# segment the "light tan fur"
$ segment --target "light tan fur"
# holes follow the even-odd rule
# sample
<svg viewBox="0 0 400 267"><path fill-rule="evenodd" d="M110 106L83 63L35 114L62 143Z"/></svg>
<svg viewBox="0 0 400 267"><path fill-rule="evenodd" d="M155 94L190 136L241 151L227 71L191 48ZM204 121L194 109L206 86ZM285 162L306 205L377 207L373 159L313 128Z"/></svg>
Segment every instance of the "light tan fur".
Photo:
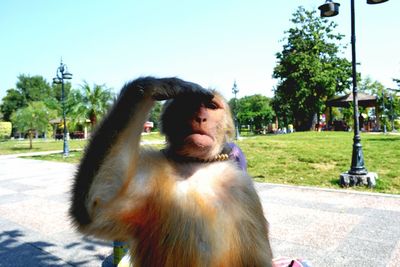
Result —
<svg viewBox="0 0 400 267"><path fill-rule="evenodd" d="M131 257L136 266L228 266L271 266L271 251L268 238L268 226L264 216L260 201L249 176L237 167L234 161L205 163L195 162L180 162L168 157L162 151L140 148L139 144L143 123L154 101L149 93L145 92L142 103L116 140L94 178L84 203L91 219L90 224L77 226L81 232L112 240L118 239L130 242ZM209 149L208 154L202 155L206 158L217 155L224 144L233 133L233 124L228 105L221 96L214 93L220 104L219 110L212 110L212 121L217 121L216 125L210 125L209 130L215 134L215 145ZM193 155L197 152L185 148L185 154Z"/></svg>

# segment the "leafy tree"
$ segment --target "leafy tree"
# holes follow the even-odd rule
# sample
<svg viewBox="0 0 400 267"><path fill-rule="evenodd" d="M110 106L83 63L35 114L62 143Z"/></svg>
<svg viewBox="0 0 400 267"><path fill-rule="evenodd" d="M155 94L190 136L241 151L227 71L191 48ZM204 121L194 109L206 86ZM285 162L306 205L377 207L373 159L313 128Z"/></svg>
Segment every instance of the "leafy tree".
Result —
<svg viewBox="0 0 400 267"><path fill-rule="evenodd" d="M16 111L11 117L13 124L19 131L23 133L27 133L30 141L30 149L32 149L32 141L34 133L41 133L46 132L50 119L55 118L56 112L46 107L44 103L40 101L34 102L29 103L27 107L21 108Z"/></svg>
<svg viewBox="0 0 400 267"><path fill-rule="evenodd" d="M244 124L250 125L256 129L262 129L266 125L272 121L275 115L270 102L271 102L269 98L265 96L258 94L250 96L246 96L237 100L236 112L239 125L246 125ZM229 101L231 106L235 103L235 99L232 99Z"/></svg>
<svg viewBox="0 0 400 267"><path fill-rule="evenodd" d="M392 100L393 115L393 119L396 120L397 118L397 123L396 130L399 130L400 124L400 120L398 120L398 116L400 116L400 98L398 95L399 92L400 94L400 79L393 79L393 81L397 83L398 89L393 90L394 92L394 93L391 100ZM394 124L393 126L395 126Z"/></svg>
<svg viewBox="0 0 400 267"><path fill-rule="evenodd" d="M317 122L313 118L319 118L319 114L323 111L325 101L336 93L343 91L350 86L351 68L351 63L347 60L338 56L344 46L338 43L344 36L341 34L335 34L333 30L337 27L334 22L323 19L316 15L316 11L307 11L303 7L299 7L293 15L292 21L294 26L287 31L286 42L283 46L282 52L277 53L278 64L274 67L273 77L279 80L275 92L274 104L277 110L282 109L285 111L280 116L284 117L293 116L294 125L297 130L307 130L312 129ZM292 119L286 118L287 122Z"/></svg>
<svg viewBox="0 0 400 267"><path fill-rule="evenodd" d="M10 137L12 129L12 125L11 122L8 122L0 121L0 140L7 139Z"/></svg>
<svg viewBox="0 0 400 267"><path fill-rule="evenodd" d="M57 84L53 83L52 85L52 89L51 89L53 97L59 102L61 102L62 89L62 85L61 84ZM68 99L69 94L71 90L71 83L69 82L65 82L64 85L64 95L65 99Z"/></svg>
<svg viewBox="0 0 400 267"><path fill-rule="evenodd" d="M92 88L86 81L81 86L80 90L71 90L67 103L68 109L68 113L72 118L73 120L82 122L89 118L92 127L94 127L100 118L107 112L111 105L114 98L114 95L111 90L104 85L100 85L94 84Z"/></svg>
<svg viewBox="0 0 400 267"><path fill-rule="evenodd" d="M58 117L58 118L62 118L63 116L62 103L62 96L61 98L62 92L62 85L53 83L51 87L51 95L43 99L43 101L47 107L53 110L57 111ZM64 85L64 98L66 103L66 107L67 109L68 97L69 96L71 89L71 83L69 82L65 82Z"/></svg>
<svg viewBox="0 0 400 267"><path fill-rule="evenodd" d="M382 118L385 113L385 105L387 108L388 100L385 96L386 92L384 85L377 81L372 81L370 77L366 77L361 83L359 87L360 87L360 91L373 95L377 96L377 102L375 112L376 119L378 124L378 127L380 127Z"/></svg>
<svg viewBox="0 0 400 267"><path fill-rule="evenodd" d="M3 99L1 104L0 109L3 114L4 120L9 121L11 117L11 114L20 108L27 106L29 102L36 101L42 101L46 99L54 97L54 92L50 86L47 82L43 77L38 75L32 76L21 74L17 78L16 88L7 90L7 94Z"/></svg>
<svg viewBox="0 0 400 267"><path fill-rule="evenodd" d="M157 101L156 100L155 104L150 113L149 120L150 121L154 123L154 127L155 129L159 129L160 125L160 115L162 110L162 106L161 102Z"/></svg>
<svg viewBox="0 0 400 267"><path fill-rule="evenodd" d="M3 114L3 120L8 121L10 121L12 113L16 111L18 109L27 105L27 102L23 95L18 90L14 89L8 89L6 95L2 100L2 104L0 105L0 109Z"/></svg>
<svg viewBox="0 0 400 267"><path fill-rule="evenodd" d="M360 86L360 90L369 94L377 96L377 103L375 113L379 126L382 118L382 122L388 126L390 131L393 126L388 122L395 119L400 112L400 100L397 96L395 92L387 90L384 85L377 81L373 81L368 77L363 80Z"/></svg>
<svg viewBox="0 0 400 267"><path fill-rule="evenodd" d="M398 91L400 91L400 79L393 79L394 82L396 82L398 87L399 87Z"/></svg>
<svg viewBox="0 0 400 267"><path fill-rule="evenodd" d="M17 90L23 95L25 99L28 103L34 101L42 101L42 100L53 96L53 92L49 84L43 77L38 75L32 76L21 74L18 78L16 85Z"/></svg>
<svg viewBox="0 0 400 267"><path fill-rule="evenodd" d="M387 91L382 83L381 83L377 81L372 81L370 77L366 77L368 78L363 79L359 87L360 91L364 92L368 94L377 96L377 113L379 113L375 115L382 115L382 109L386 104L387 106L387 101L384 96L387 95Z"/></svg>
<svg viewBox="0 0 400 267"><path fill-rule="evenodd" d="M293 121L294 117L293 112L289 103L282 99L281 95L275 93L275 97L271 100L271 104L276 115L277 118L278 116L278 121L281 121L277 123L281 125L287 126L289 124L293 124Z"/></svg>

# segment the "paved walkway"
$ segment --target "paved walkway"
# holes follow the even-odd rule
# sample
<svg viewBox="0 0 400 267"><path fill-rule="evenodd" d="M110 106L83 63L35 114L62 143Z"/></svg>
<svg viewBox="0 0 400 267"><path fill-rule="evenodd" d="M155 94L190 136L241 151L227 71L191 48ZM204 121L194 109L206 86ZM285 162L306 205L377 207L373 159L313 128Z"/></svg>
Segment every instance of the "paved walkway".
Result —
<svg viewBox="0 0 400 267"><path fill-rule="evenodd" d="M346 191L316 189L265 184L257 184L270 225L272 245L275 257L284 256L306 258L315 266L400 266L400 196L392 195L353 193ZM112 248L111 243L81 236L74 231L69 222L67 215L69 196L69 190L75 166L71 164L41 161L4 156L0 156L0 266L111 266L111 259Z"/></svg>

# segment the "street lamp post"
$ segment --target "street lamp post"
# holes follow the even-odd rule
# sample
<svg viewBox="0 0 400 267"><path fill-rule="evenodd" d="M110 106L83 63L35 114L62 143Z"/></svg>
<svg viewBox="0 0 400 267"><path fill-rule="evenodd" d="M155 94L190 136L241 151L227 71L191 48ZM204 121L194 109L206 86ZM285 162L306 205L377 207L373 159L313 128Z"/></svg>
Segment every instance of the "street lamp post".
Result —
<svg viewBox="0 0 400 267"><path fill-rule="evenodd" d="M234 119L236 135L236 139L239 139L240 137L238 121L237 116L237 94L239 91L235 80L234 83L232 90L233 95L234 93L234 98L235 104L233 112L234 114Z"/></svg>
<svg viewBox="0 0 400 267"><path fill-rule="evenodd" d="M356 48L355 44L356 40L355 33L355 15L354 0L351 0L351 36L352 58L352 80L353 102L354 134L351 167L349 171L340 175L340 184L343 186L350 186L362 184L368 185L370 187L375 187L377 175L376 173L368 172L364 165L364 161L361 142L359 124L358 93L357 85L356 58ZM329 17L336 16L339 12L339 8L340 4L336 3L331 0L327 0L325 4L320 6L321 13L321 17ZM385 2L389 0L367 0L367 4L376 4Z"/></svg>
<svg viewBox="0 0 400 267"><path fill-rule="evenodd" d="M65 99L64 83L64 79L72 79L72 74L68 72L67 66L61 62L63 61L61 59L60 65L57 69L56 73L56 77L53 78L53 83L57 84L61 84L62 88L61 97L62 106L63 118L63 156L65 157L69 156L69 150L67 134L68 135L66 120Z"/></svg>
<svg viewBox="0 0 400 267"><path fill-rule="evenodd" d="M397 129L396 131L394 121L397 116L397 115L394 108L394 100L397 92L400 90L396 89L387 88L387 90L393 91L389 98L390 103L391 107L391 118L392 132L397 132Z"/></svg>
<svg viewBox="0 0 400 267"><path fill-rule="evenodd" d="M386 120L384 120L386 111L385 100L385 92L383 92L382 95L382 111L381 122L383 122L383 133L385 134L387 133Z"/></svg>
<svg viewBox="0 0 400 267"><path fill-rule="evenodd" d="M390 109L390 113L391 127L391 131L394 132L396 131L394 127L394 117L395 117L394 113L393 100L394 102L393 97L393 95L390 95L389 97Z"/></svg>

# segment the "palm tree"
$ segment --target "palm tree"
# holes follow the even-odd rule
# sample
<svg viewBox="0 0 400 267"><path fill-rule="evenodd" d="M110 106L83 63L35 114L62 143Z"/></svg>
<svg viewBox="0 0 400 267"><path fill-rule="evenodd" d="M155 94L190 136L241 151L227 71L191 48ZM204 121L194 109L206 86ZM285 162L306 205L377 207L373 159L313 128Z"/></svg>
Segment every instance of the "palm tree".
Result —
<svg viewBox="0 0 400 267"><path fill-rule="evenodd" d="M92 128L96 125L99 119L107 112L111 105L114 98L114 95L110 88L108 88L104 85L100 85L94 84L92 88L85 80L81 86L80 90L72 90L69 96L68 102L69 110L69 114L73 116L75 122L83 122L89 119L91 124Z"/></svg>

